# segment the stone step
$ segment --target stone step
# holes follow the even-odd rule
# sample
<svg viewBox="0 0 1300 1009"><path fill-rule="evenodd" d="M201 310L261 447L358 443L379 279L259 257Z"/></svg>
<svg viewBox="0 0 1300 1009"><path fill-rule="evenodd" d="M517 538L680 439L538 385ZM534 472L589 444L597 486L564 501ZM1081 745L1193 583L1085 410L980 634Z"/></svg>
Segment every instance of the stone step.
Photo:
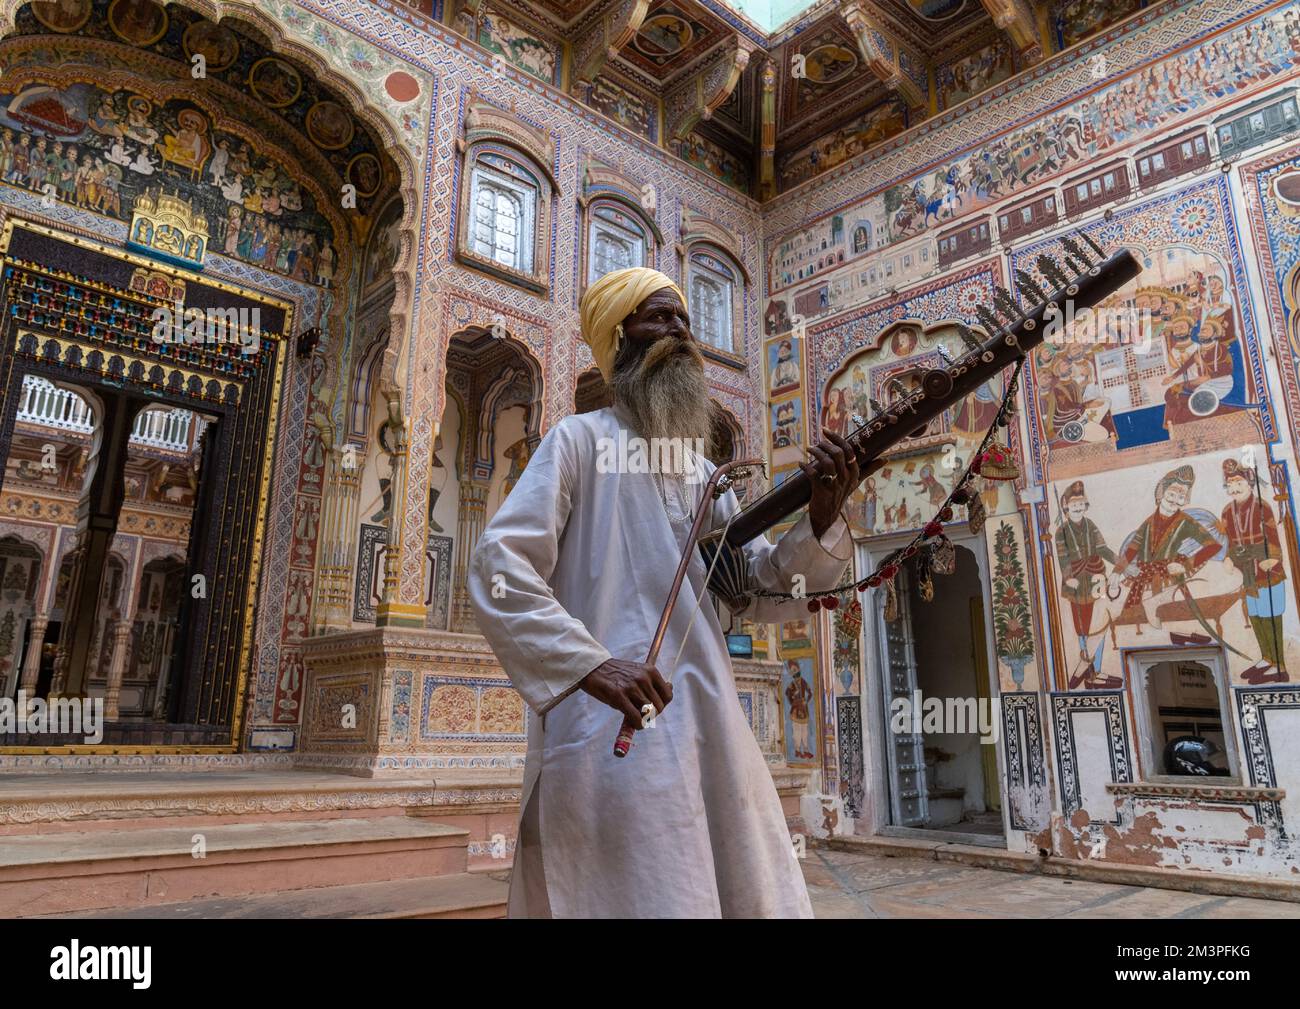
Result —
<svg viewBox="0 0 1300 1009"><path fill-rule="evenodd" d="M320 887L239 897L224 897L101 912L40 916L54 918L134 919L345 918L406 919L419 918L504 918L508 891L508 873L461 873L452 875L414 879Z"/></svg>
<svg viewBox="0 0 1300 1009"><path fill-rule="evenodd" d="M198 828L157 827L70 833L0 836L0 918L113 908L142 907L217 896L226 897L327 886L458 874L467 871L468 830L414 817L401 815L351 819L237 823ZM201 837L204 855L195 857L196 837Z"/></svg>
<svg viewBox="0 0 1300 1009"><path fill-rule="evenodd" d="M418 776L370 779L335 773L286 770L262 771L234 771L55 772L0 775L0 835L28 833L42 823L49 830L81 831L134 824L153 827L161 817L188 824L230 822L243 818L279 817L308 819L323 815L359 817L436 803L435 792L444 795L467 788L508 788L508 771L493 775L457 770L453 781Z"/></svg>

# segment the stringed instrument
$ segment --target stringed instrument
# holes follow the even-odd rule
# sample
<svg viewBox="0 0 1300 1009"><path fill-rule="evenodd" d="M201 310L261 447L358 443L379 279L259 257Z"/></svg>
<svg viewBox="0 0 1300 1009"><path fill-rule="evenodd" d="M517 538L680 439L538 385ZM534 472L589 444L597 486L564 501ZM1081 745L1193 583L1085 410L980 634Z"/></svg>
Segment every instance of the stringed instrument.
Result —
<svg viewBox="0 0 1300 1009"><path fill-rule="evenodd" d="M1063 263L1041 255L1034 265L1048 289L1024 270L1015 271L1015 285L1024 303L1034 307L1024 311L1008 289L996 288L992 306L980 305L975 313L988 336L983 342L970 326L957 325L967 353L951 363L922 373L919 383L846 437L856 453L862 480L870 476L872 465L903 439L924 430L928 423L1044 342L1054 323L1077 316L1080 309L1093 307L1139 275L1142 266L1131 251L1122 248L1109 256L1085 233L1063 237ZM725 600L744 598L748 564L742 547L809 504L812 491L810 478L798 468L785 481L740 510L725 526L700 538L704 517L718 491L712 481L700 504L692 534L683 551L677 578L662 615L655 642L661 641L676 602L687 564L698 545L707 566L710 590ZM617 756L626 756L637 727L625 722L614 749Z"/></svg>

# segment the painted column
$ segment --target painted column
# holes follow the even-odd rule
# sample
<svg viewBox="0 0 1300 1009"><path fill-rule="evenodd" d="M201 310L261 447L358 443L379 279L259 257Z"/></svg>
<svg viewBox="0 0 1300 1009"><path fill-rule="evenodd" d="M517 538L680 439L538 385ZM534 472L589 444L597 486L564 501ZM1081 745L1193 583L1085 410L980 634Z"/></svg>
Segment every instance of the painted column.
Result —
<svg viewBox="0 0 1300 1009"><path fill-rule="evenodd" d="M109 721L119 718L119 703L133 621L129 617L115 622L110 632L112 652L105 696L104 718Z"/></svg>
<svg viewBox="0 0 1300 1009"><path fill-rule="evenodd" d="M762 70L761 125L759 179L760 199L764 201L771 199L776 195L774 160L776 141L776 66L773 60L767 59Z"/></svg>
<svg viewBox="0 0 1300 1009"><path fill-rule="evenodd" d="M314 627L318 631L351 629L351 579L356 546L356 515L359 497L361 468L356 455L356 446L348 444L341 451L332 451L328 456L319 533L318 566L314 612Z"/></svg>
<svg viewBox="0 0 1300 1009"><path fill-rule="evenodd" d="M34 694L38 683L42 648L49 620L48 613L31 616L29 623L29 639L27 652L21 675L20 688L30 696Z"/></svg>
<svg viewBox="0 0 1300 1009"><path fill-rule="evenodd" d="M467 479L460 482L460 492L456 552L457 559L454 577L452 603L452 628L459 633L477 633L477 628L469 598L467 583L469 561L485 525L486 507L488 488L486 484Z"/></svg>
<svg viewBox="0 0 1300 1009"><path fill-rule="evenodd" d="M83 696L88 675L102 582L125 495L124 474L129 439L136 414L145 406L145 400L121 394L103 393L102 409L77 511L77 545L62 626L60 649L50 696Z"/></svg>

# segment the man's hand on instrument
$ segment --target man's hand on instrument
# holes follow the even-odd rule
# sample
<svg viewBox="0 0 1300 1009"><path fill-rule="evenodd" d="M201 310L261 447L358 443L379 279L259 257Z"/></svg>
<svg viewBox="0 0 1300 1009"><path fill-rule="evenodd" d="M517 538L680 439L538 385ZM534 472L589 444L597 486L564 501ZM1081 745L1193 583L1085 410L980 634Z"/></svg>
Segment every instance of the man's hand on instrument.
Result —
<svg viewBox="0 0 1300 1009"><path fill-rule="evenodd" d="M856 454L845 437L828 430L824 439L808 450L809 461L800 464L800 468L810 479L812 488L809 506L809 516L814 535L819 539L834 523L845 502L862 480Z"/></svg>
<svg viewBox="0 0 1300 1009"><path fill-rule="evenodd" d="M672 698L672 685L663 679L656 667L639 662L610 658L586 676L579 684L582 690L623 714L626 720L640 728L643 718L642 709L647 704L653 705L657 714L661 713Z"/></svg>

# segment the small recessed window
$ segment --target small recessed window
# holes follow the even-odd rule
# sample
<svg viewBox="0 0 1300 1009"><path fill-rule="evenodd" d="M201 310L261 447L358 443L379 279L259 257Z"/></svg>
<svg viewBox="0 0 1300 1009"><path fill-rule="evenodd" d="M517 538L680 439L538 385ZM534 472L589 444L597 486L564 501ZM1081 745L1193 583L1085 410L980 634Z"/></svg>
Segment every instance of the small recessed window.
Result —
<svg viewBox="0 0 1300 1009"><path fill-rule="evenodd" d="M1141 653L1130 658L1136 719L1143 744L1143 772L1146 779L1194 783L1220 784L1240 780L1223 666L1220 654L1206 650Z"/></svg>
<svg viewBox="0 0 1300 1009"><path fill-rule="evenodd" d="M1076 198L1080 202L1088 200L1088 187L1086 183L1077 185L1075 192Z"/></svg>
<svg viewBox="0 0 1300 1009"><path fill-rule="evenodd" d="M1032 209L1027 207L1021 209L1020 214L1022 223L1026 225L1030 224L1032 220Z"/></svg>

